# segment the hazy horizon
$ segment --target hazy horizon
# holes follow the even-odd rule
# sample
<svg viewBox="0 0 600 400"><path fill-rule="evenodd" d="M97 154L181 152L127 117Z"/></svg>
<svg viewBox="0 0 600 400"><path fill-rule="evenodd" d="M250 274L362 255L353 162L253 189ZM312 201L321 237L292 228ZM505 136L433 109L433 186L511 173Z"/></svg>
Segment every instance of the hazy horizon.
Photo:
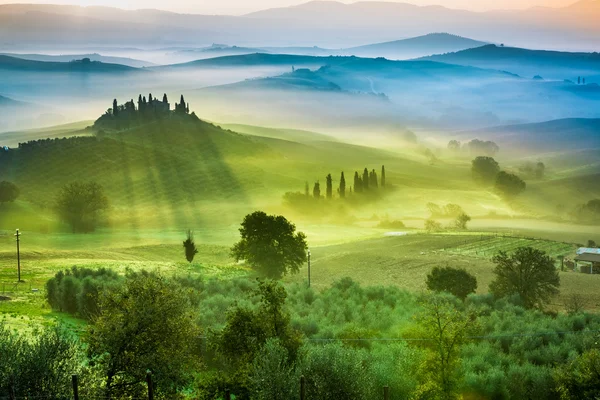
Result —
<svg viewBox="0 0 600 400"><path fill-rule="evenodd" d="M176 0L169 2L168 6L163 2L156 0L130 0L125 2L114 0L63 0L59 1L47 0L38 0L34 2L26 0L0 0L0 5L15 4L41 4L72 5L85 7L90 6L101 6L112 7L129 10L148 9L155 9L180 13L211 14L240 15L272 8L286 7L299 5L309 2L296 0L259 0L251 3L237 0L223 0L217 5L208 0L191 1L187 0ZM573 0L504 0L500 2L489 0L483 0L476 3L469 0L387 0L383 2L411 4L419 6L440 6L452 9L460 9L472 11L520 10L536 7L549 7L556 8L565 7L578 2ZM360 1L336 1L346 4L352 4ZM363 0L359 2L382 2L378 0Z"/></svg>

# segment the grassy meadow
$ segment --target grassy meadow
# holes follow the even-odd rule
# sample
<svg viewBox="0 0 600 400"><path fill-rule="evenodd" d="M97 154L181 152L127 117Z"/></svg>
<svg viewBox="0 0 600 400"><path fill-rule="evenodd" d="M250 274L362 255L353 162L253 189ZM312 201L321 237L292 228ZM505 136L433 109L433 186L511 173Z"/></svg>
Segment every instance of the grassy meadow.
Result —
<svg viewBox="0 0 600 400"><path fill-rule="evenodd" d="M341 142L340 138L317 132L224 124L223 129L211 123L175 119L138 125L116 131L100 129L87 122L25 133L28 140L84 135L79 141L51 140L0 158L0 174L18 185L22 192L17 202L0 205L0 289L13 300L0 303L0 312L19 327L30 318L53 318L57 315L44 303L44 283L58 271L72 266L109 267L122 272L128 269L156 269L173 273L225 279L252 274L246 266L235 264L229 254L243 216L258 209L287 216L306 234L313 255L312 285L321 290L345 276L365 285L394 285L413 292L425 291L425 276L434 266L464 267L478 278L478 293L485 293L492 278L492 258L499 250L512 251L520 246L533 246L555 256L573 257L577 245L598 237L597 226L577 225L562 219L555 211L558 204L574 206L598 195L598 183L585 184L571 163L557 164L543 181L529 181L526 193L509 204L492 191L472 184L469 157L454 157L410 143L396 144L383 148ZM332 173L334 192L343 170L349 187L355 171L379 169L385 164L388 185L383 195L374 200L347 204L335 198L319 213L309 215L282 202L285 192L303 192L306 181L310 188L319 180L324 195L326 174ZM96 181L104 188L111 205L107 224L92 234L72 234L53 212L54 199L62 186L72 181ZM422 228L429 215L426 205L431 202L441 205L457 203L472 217L469 231L428 234ZM562 310L564 301L572 293L583 294L588 310L598 310L600 301L595 288L598 277L562 271L561 295L548 305L549 309ZM193 229L200 251L192 265L185 262L182 246L185 230ZM22 283L16 286L15 228L21 228ZM403 221L404 229L381 228L381 221ZM305 269L298 275L285 277L287 282L300 282L307 278ZM518 165L519 160L506 158L506 167ZM443 218L439 221L445 226L452 222Z"/></svg>

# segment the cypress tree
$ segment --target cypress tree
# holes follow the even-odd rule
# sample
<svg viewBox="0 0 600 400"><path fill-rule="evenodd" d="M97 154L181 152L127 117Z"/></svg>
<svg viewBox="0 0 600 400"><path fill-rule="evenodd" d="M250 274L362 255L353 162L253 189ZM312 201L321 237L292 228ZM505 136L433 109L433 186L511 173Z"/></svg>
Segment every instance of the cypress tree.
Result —
<svg viewBox="0 0 600 400"><path fill-rule="evenodd" d="M581 77L578 77L577 82L579 85L581 82Z"/></svg>
<svg viewBox="0 0 600 400"><path fill-rule="evenodd" d="M149 104L152 104L153 100L152 94L150 92L148 99Z"/></svg>
<svg viewBox="0 0 600 400"><path fill-rule="evenodd" d="M375 170L373 169L371 172L369 186L374 188L378 188L378 180L377 175Z"/></svg>
<svg viewBox="0 0 600 400"><path fill-rule="evenodd" d="M331 199L333 195L332 188L332 178L331 174L328 174L326 178L326 195L327 199Z"/></svg>
<svg viewBox="0 0 600 400"><path fill-rule="evenodd" d="M368 191L369 189L370 184L369 179L369 173L366 167L363 172L362 183L362 184L363 191Z"/></svg>
<svg viewBox="0 0 600 400"><path fill-rule="evenodd" d="M186 107L186 113L190 114L189 113L189 102Z"/></svg>
<svg viewBox="0 0 600 400"><path fill-rule="evenodd" d="M146 97L144 95L143 97L143 104L146 105L147 103Z"/></svg>
<svg viewBox="0 0 600 400"><path fill-rule="evenodd" d="M141 94L140 94L138 98L138 110L141 111L143 110L143 102Z"/></svg>
<svg viewBox="0 0 600 400"><path fill-rule="evenodd" d="M361 183L360 178L357 171L355 171L354 178L354 189L355 193L361 192L362 187Z"/></svg>
<svg viewBox="0 0 600 400"><path fill-rule="evenodd" d="M582 78L582 84L585 85L586 83L586 79L584 78Z"/></svg>
<svg viewBox="0 0 600 400"><path fill-rule="evenodd" d="M168 101L166 93L163 95L163 103L168 103Z"/></svg>
<svg viewBox="0 0 600 400"><path fill-rule="evenodd" d="M384 188L386 184L385 167L383 164L381 171L381 187Z"/></svg>
<svg viewBox="0 0 600 400"><path fill-rule="evenodd" d="M344 173L342 170L341 174L339 188L339 194L341 198L345 198L346 192L346 185L345 180Z"/></svg>
<svg viewBox="0 0 600 400"><path fill-rule="evenodd" d="M305 183L305 196L308 197L309 197L309 185L307 181Z"/></svg>
<svg viewBox="0 0 600 400"><path fill-rule="evenodd" d="M114 116L118 115L118 108L117 99L114 99L113 102L113 114Z"/></svg>
<svg viewBox="0 0 600 400"><path fill-rule="evenodd" d="M320 191L320 183L317 181L314 186L313 191L313 197L317 199L320 199L321 196Z"/></svg>

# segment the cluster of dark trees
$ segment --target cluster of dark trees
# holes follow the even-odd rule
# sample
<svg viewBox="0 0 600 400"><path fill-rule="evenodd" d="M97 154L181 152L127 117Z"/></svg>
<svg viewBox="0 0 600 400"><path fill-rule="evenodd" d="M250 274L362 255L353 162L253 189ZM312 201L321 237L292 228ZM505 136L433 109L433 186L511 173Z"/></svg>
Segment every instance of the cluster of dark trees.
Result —
<svg viewBox="0 0 600 400"><path fill-rule="evenodd" d="M34 149L47 149L51 151L60 151L61 149L78 147L87 144L96 142L97 138L93 136L79 136L75 137L51 138L35 140L17 144L20 150L26 151ZM13 152L9 152L10 155Z"/></svg>
<svg viewBox="0 0 600 400"><path fill-rule="evenodd" d="M462 145L461 146L461 142L457 140L453 140L449 141L448 145L448 149L453 152L458 152L462 150L467 151L472 156L484 155L487 156L492 157L499 152L500 148L495 142L491 141L483 141L478 139L474 139Z"/></svg>
<svg viewBox="0 0 600 400"><path fill-rule="evenodd" d="M546 167L544 163L540 161L535 163L531 162L527 162L518 167L519 173L524 176L531 178L538 179L543 179L544 177Z"/></svg>
<svg viewBox="0 0 600 400"><path fill-rule="evenodd" d="M381 178L379 179L376 171L373 168L370 172L366 167L360 175L358 171L355 171L353 185L347 187L344 172L341 172L337 194L342 199L354 193L365 193L376 190L380 187L385 189L386 183L385 166L381 166ZM326 185L325 196L328 200L333 198L333 179L331 174L326 175ZM313 187L312 196L317 199L322 198L320 182L316 181ZM305 185L305 196L309 197L310 195L308 181Z"/></svg>
<svg viewBox="0 0 600 400"><path fill-rule="evenodd" d="M471 168L473 179L479 184L483 186L494 186L495 189L499 194L508 199L513 198L523 192L526 188L526 183L517 175L500 170L499 164L491 157L483 156L478 156L472 162L472 168Z"/></svg>
<svg viewBox="0 0 600 400"><path fill-rule="evenodd" d="M580 205L575 209L574 213L574 217L581 222L588 223L593 223L600 222L600 199L593 199L585 203Z"/></svg>
<svg viewBox="0 0 600 400"><path fill-rule="evenodd" d="M578 76L577 81L578 86L580 84L581 84L585 85L586 83L586 78L584 77Z"/></svg>
<svg viewBox="0 0 600 400"><path fill-rule="evenodd" d="M136 111L140 113L146 113L151 112L155 113L159 112L166 113L170 111L170 106L166 92L163 96L162 101L154 98L150 92L149 97L138 95L137 108L133 99L120 106L116 98L113 101L113 105L111 109L107 110L107 114L116 117L122 114L130 114ZM189 114L189 103L186 103L183 95L181 95L180 102L175 104L175 112Z"/></svg>

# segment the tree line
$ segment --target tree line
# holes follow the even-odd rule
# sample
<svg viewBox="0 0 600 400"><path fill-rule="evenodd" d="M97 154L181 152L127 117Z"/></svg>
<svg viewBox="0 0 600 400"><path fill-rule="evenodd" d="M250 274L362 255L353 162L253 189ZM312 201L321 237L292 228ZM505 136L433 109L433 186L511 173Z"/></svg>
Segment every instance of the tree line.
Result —
<svg viewBox="0 0 600 400"><path fill-rule="evenodd" d="M370 171L365 167L362 173L355 171L354 176L353 185L347 186L345 176L343 170L341 173L337 190L337 194L339 198L343 199L353 194L373 192L380 188L384 189L386 186L386 175L385 166L382 165L380 178L374 168ZM325 178L326 185L325 192L325 199L333 199L333 179L330 173ZM312 197L319 199L323 197L321 190L321 186L319 181L314 183L312 191ZM306 181L304 195L310 198L309 185Z"/></svg>

